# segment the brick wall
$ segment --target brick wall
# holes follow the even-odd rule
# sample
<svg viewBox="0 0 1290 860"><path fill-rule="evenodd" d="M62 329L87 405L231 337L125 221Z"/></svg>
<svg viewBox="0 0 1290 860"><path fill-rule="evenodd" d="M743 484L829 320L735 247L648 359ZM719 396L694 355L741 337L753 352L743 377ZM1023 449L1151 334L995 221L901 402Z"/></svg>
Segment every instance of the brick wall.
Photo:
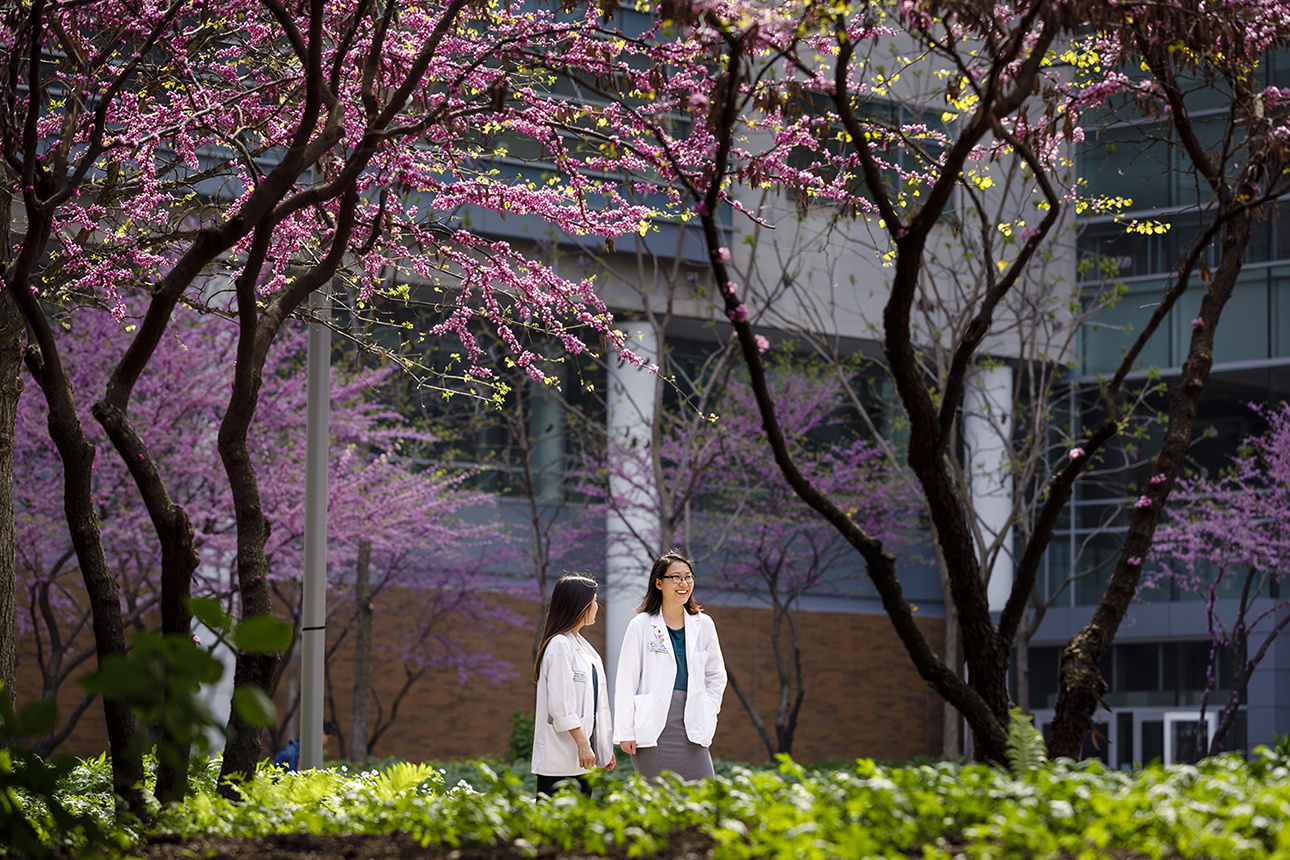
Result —
<svg viewBox="0 0 1290 860"><path fill-rule="evenodd" d="M803 615L803 661L806 689L793 751L800 761L865 757L899 759L940 752L941 700L919 677L885 616L818 612ZM379 756L396 755L413 760L462 758L503 753L514 710L532 711L535 693L531 677L532 632L537 623L535 604L499 597L533 626L464 623L453 633L472 648L486 648L513 665L513 676L498 685L470 677L463 684L454 668L429 671L403 700L396 721L372 752ZM768 610L711 606L707 610L716 623L728 667L749 696L771 732L779 696ZM762 762L769 756L732 686L727 689L713 748L713 755ZM348 733L353 675L353 636L340 647L329 669L341 730ZM59 751L81 755L97 754L106 748L101 705L94 704ZM395 594L377 602L375 644L378 650L402 634L396 621L403 606ZM377 658L374 687L386 710L405 677L401 665ZM40 692L29 642L20 642L19 702ZM60 695L60 713L67 714L79 699L79 689L68 683ZM927 618L921 624L937 650L941 647L941 620ZM600 624L588 632L589 641L604 654L604 627ZM280 709L285 705L287 685L285 677L277 698ZM298 663L288 668L289 678L298 679Z"/></svg>

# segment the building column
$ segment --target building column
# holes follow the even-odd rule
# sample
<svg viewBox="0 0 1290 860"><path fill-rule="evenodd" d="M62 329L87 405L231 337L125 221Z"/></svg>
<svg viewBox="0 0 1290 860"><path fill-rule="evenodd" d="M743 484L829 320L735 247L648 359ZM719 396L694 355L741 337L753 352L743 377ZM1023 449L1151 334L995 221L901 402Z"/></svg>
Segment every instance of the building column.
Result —
<svg viewBox="0 0 1290 860"><path fill-rule="evenodd" d="M1004 363L996 366L978 368L968 382L964 396L963 423L964 452L971 504L985 543L990 545L1001 533L1005 534L1004 545L989 572L987 583L987 596L991 612L1002 611L1010 594L1014 573L1011 520L1014 497L1013 480L1007 457L1006 442L1012 431L1013 369ZM983 557L985 547L978 547Z"/></svg>
<svg viewBox="0 0 1290 860"><path fill-rule="evenodd" d="M607 400L609 491L617 505L607 513L606 522L605 645L606 670L612 692L622 639L648 583L648 576L657 547L646 547L638 536L656 544L660 528L657 495L649 449L654 409L656 376L619 359L610 361ZM659 349L653 326L647 321L624 323L619 328L627 335L627 346L648 365L657 363Z"/></svg>

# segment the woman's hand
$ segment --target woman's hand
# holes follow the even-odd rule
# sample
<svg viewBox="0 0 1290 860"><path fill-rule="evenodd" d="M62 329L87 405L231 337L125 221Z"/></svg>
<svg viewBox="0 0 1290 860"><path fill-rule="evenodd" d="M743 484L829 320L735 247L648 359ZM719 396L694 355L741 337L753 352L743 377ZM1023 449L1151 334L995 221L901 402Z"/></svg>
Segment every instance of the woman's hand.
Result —
<svg viewBox="0 0 1290 860"><path fill-rule="evenodd" d="M635 741L624 741L619 744L623 751L630 755L635 755L637 752L637 746Z"/></svg>
<svg viewBox="0 0 1290 860"><path fill-rule="evenodd" d="M579 766L585 769L591 769L595 764L595 755L589 743L584 739L578 743L578 756Z"/></svg>
<svg viewBox="0 0 1290 860"><path fill-rule="evenodd" d="M611 757L605 768L606 771L611 771L615 768L616 764L616 756L611 753Z"/></svg>

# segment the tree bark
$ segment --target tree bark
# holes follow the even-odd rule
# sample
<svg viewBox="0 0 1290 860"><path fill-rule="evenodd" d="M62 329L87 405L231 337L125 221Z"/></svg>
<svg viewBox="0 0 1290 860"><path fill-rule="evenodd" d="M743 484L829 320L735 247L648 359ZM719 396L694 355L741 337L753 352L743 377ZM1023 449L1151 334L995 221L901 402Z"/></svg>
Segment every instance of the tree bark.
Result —
<svg viewBox="0 0 1290 860"><path fill-rule="evenodd" d="M118 584L104 554L92 493L92 473L95 448L85 437L74 403L70 384L55 354L51 358L40 349L27 349L26 363L44 392L49 406L49 430L64 466L64 509L67 525L78 560L92 612L92 626L99 660L108 655L126 655L125 629ZM140 787L143 777L141 754L132 744L136 729L136 718L128 706L105 698L103 704L113 772L113 788L141 818L145 813ZM45 320L29 290L25 297L15 292L20 305L31 304L32 308L23 308L28 323Z"/></svg>
<svg viewBox="0 0 1290 860"><path fill-rule="evenodd" d="M190 638L192 617L188 605L193 575L200 561L195 546L195 531L186 510L173 502L150 450L130 421L127 411L129 389L117 387L116 381L120 374L115 373L106 398L94 404L92 412L109 437L131 474L148 511L161 548L161 629L163 635ZM182 801L186 793L190 745L180 740L163 724L158 744L158 769L154 794L162 804Z"/></svg>
<svg viewBox="0 0 1290 860"><path fill-rule="evenodd" d="M371 541L362 541L359 545L356 569L355 594L357 614L354 679L352 703L351 738L351 760L360 765L365 764L368 757L368 743L370 708L373 608L370 588Z"/></svg>
<svg viewBox="0 0 1290 860"><path fill-rule="evenodd" d="M943 658L946 666L952 671L961 675L962 665L961 632L957 608L952 600L947 566L934 525L931 530L934 554L945 607ZM962 740L962 716L951 701L945 700L943 704L942 729L942 755L947 758L956 759L963 755Z"/></svg>
<svg viewBox="0 0 1290 860"><path fill-rule="evenodd" d="M1237 280L1250 235L1252 217L1248 210L1239 211L1229 220L1223 244L1221 261L1202 299L1199 316L1204 323L1193 328L1189 350L1179 382L1171 389L1171 409L1164 442L1156 461L1155 474L1166 478L1158 484L1148 484L1147 504L1136 507L1112 576L1089 622L1071 639L1063 653L1059 673L1059 690L1049 749L1053 756L1079 757L1084 739L1093 727L1092 717L1108 687L1097 665L1107 652L1136 591L1142 571L1142 561L1148 555L1158 520L1191 443L1195 417L1212 365L1214 331Z"/></svg>
<svg viewBox="0 0 1290 860"><path fill-rule="evenodd" d="M16 566L13 480L16 412L23 384L19 374L21 368L23 319L12 297L7 290L0 293L0 683L11 707L16 704ZM0 195L0 271L8 265L12 243L10 227L12 194L6 187Z"/></svg>

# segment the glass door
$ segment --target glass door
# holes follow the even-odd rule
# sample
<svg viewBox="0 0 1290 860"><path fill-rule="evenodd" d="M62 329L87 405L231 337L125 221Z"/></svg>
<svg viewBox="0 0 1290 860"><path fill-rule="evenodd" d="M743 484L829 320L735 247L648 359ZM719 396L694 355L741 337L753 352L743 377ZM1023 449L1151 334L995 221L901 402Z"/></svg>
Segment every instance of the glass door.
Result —
<svg viewBox="0 0 1290 860"><path fill-rule="evenodd" d="M1164 712L1164 739L1163 762L1167 765L1177 763L1195 763L1207 755L1210 743L1216 726L1217 714L1208 710L1205 715L1205 725L1202 731L1204 741L1198 742L1199 715L1197 711Z"/></svg>

